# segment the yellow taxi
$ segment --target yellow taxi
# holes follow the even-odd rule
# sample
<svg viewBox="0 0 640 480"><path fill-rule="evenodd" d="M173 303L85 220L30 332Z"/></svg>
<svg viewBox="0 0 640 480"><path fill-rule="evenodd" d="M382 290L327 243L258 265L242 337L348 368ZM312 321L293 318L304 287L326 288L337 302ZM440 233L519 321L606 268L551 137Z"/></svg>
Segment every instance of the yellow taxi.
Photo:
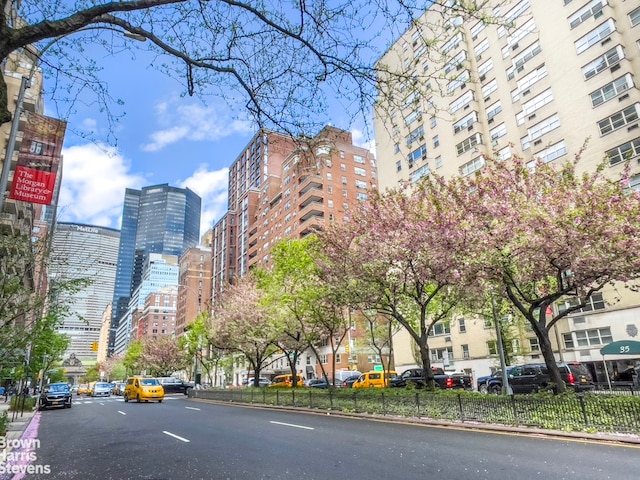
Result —
<svg viewBox="0 0 640 480"><path fill-rule="evenodd" d="M292 383L293 376L290 374L286 374L284 375L280 375L275 377L269 387L292 387ZM304 378L300 375L296 375L297 381L297 386L304 387Z"/></svg>
<svg viewBox="0 0 640 480"><path fill-rule="evenodd" d="M137 400L137 402L146 401L144 402L153 401L162 402L164 398L164 389L158 379L149 377L135 376L127 379L123 396L125 402L132 400Z"/></svg>
<svg viewBox="0 0 640 480"><path fill-rule="evenodd" d="M353 383L352 388L384 388L388 386L391 379L397 377L397 372L393 371L388 371L384 372L380 371L372 371L361 374L357 381Z"/></svg>
<svg viewBox="0 0 640 480"><path fill-rule="evenodd" d="M86 384L80 384L78 387L76 394L79 395L86 395L90 393L89 386Z"/></svg>

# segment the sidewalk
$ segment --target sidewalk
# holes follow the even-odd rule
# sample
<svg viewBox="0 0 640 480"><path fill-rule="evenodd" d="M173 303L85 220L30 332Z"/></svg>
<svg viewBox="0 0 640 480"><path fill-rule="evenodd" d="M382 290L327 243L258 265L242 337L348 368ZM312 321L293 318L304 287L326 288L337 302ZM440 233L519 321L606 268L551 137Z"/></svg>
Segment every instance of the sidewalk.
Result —
<svg viewBox="0 0 640 480"><path fill-rule="evenodd" d="M6 437L7 442L8 441L16 439L20 439L33 418L36 412L35 410L26 410L23 412L19 411L15 412L9 411L9 400L5 403L0 399L0 416L6 411L10 421Z"/></svg>

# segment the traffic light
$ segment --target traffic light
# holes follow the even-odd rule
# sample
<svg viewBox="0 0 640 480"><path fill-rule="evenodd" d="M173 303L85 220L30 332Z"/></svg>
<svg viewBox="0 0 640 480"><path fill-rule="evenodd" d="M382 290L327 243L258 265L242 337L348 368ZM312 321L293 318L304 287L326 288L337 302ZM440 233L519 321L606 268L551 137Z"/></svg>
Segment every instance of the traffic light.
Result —
<svg viewBox="0 0 640 480"><path fill-rule="evenodd" d="M98 349L98 342L92 342L91 346L91 350L93 351L97 351Z"/></svg>
<svg viewBox="0 0 640 480"><path fill-rule="evenodd" d="M345 353L349 354L351 349L349 344L345 345Z"/></svg>

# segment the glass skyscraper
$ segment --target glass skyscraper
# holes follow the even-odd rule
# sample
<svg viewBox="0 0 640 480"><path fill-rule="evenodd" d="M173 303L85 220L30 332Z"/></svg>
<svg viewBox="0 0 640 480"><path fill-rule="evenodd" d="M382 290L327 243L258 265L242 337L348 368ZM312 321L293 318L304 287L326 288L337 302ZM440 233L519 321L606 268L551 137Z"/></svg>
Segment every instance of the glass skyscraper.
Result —
<svg viewBox="0 0 640 480"><path fill-rule="evenodd" d="M140 190L126 189L123 210L121 233L113 299L113 306L109 342L109 354L113 353L117 328L121 319L126 313L131 296L141 282L142 269L151 253L180 256L185 250L198 244L200 230L201 200L199 196L189 189L183 189L162 184L143 188Z"/></svg>

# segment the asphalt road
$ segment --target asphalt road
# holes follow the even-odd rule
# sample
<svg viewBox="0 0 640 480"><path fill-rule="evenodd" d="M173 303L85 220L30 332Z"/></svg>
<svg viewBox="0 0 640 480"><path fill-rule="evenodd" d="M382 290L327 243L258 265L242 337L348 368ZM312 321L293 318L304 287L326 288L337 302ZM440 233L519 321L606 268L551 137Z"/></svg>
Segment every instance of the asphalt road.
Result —
<svg viewBox="0 0 640 480"><path fill-rule="evenodd" d="M162 403L123 403L120 396L107 399L77 399L72 409L46 411L41 413L37 436L39 443L32 451L31 465L48 468L48 472L16 477L32 479L219 479L242 480L271 479L341 479L358 480L397 479L408 480L527 479L634 480L640 477L640 448L509 434L501 434L422 426L255 408L211 404L189 400L182 395L170 396Z"/></svg>

